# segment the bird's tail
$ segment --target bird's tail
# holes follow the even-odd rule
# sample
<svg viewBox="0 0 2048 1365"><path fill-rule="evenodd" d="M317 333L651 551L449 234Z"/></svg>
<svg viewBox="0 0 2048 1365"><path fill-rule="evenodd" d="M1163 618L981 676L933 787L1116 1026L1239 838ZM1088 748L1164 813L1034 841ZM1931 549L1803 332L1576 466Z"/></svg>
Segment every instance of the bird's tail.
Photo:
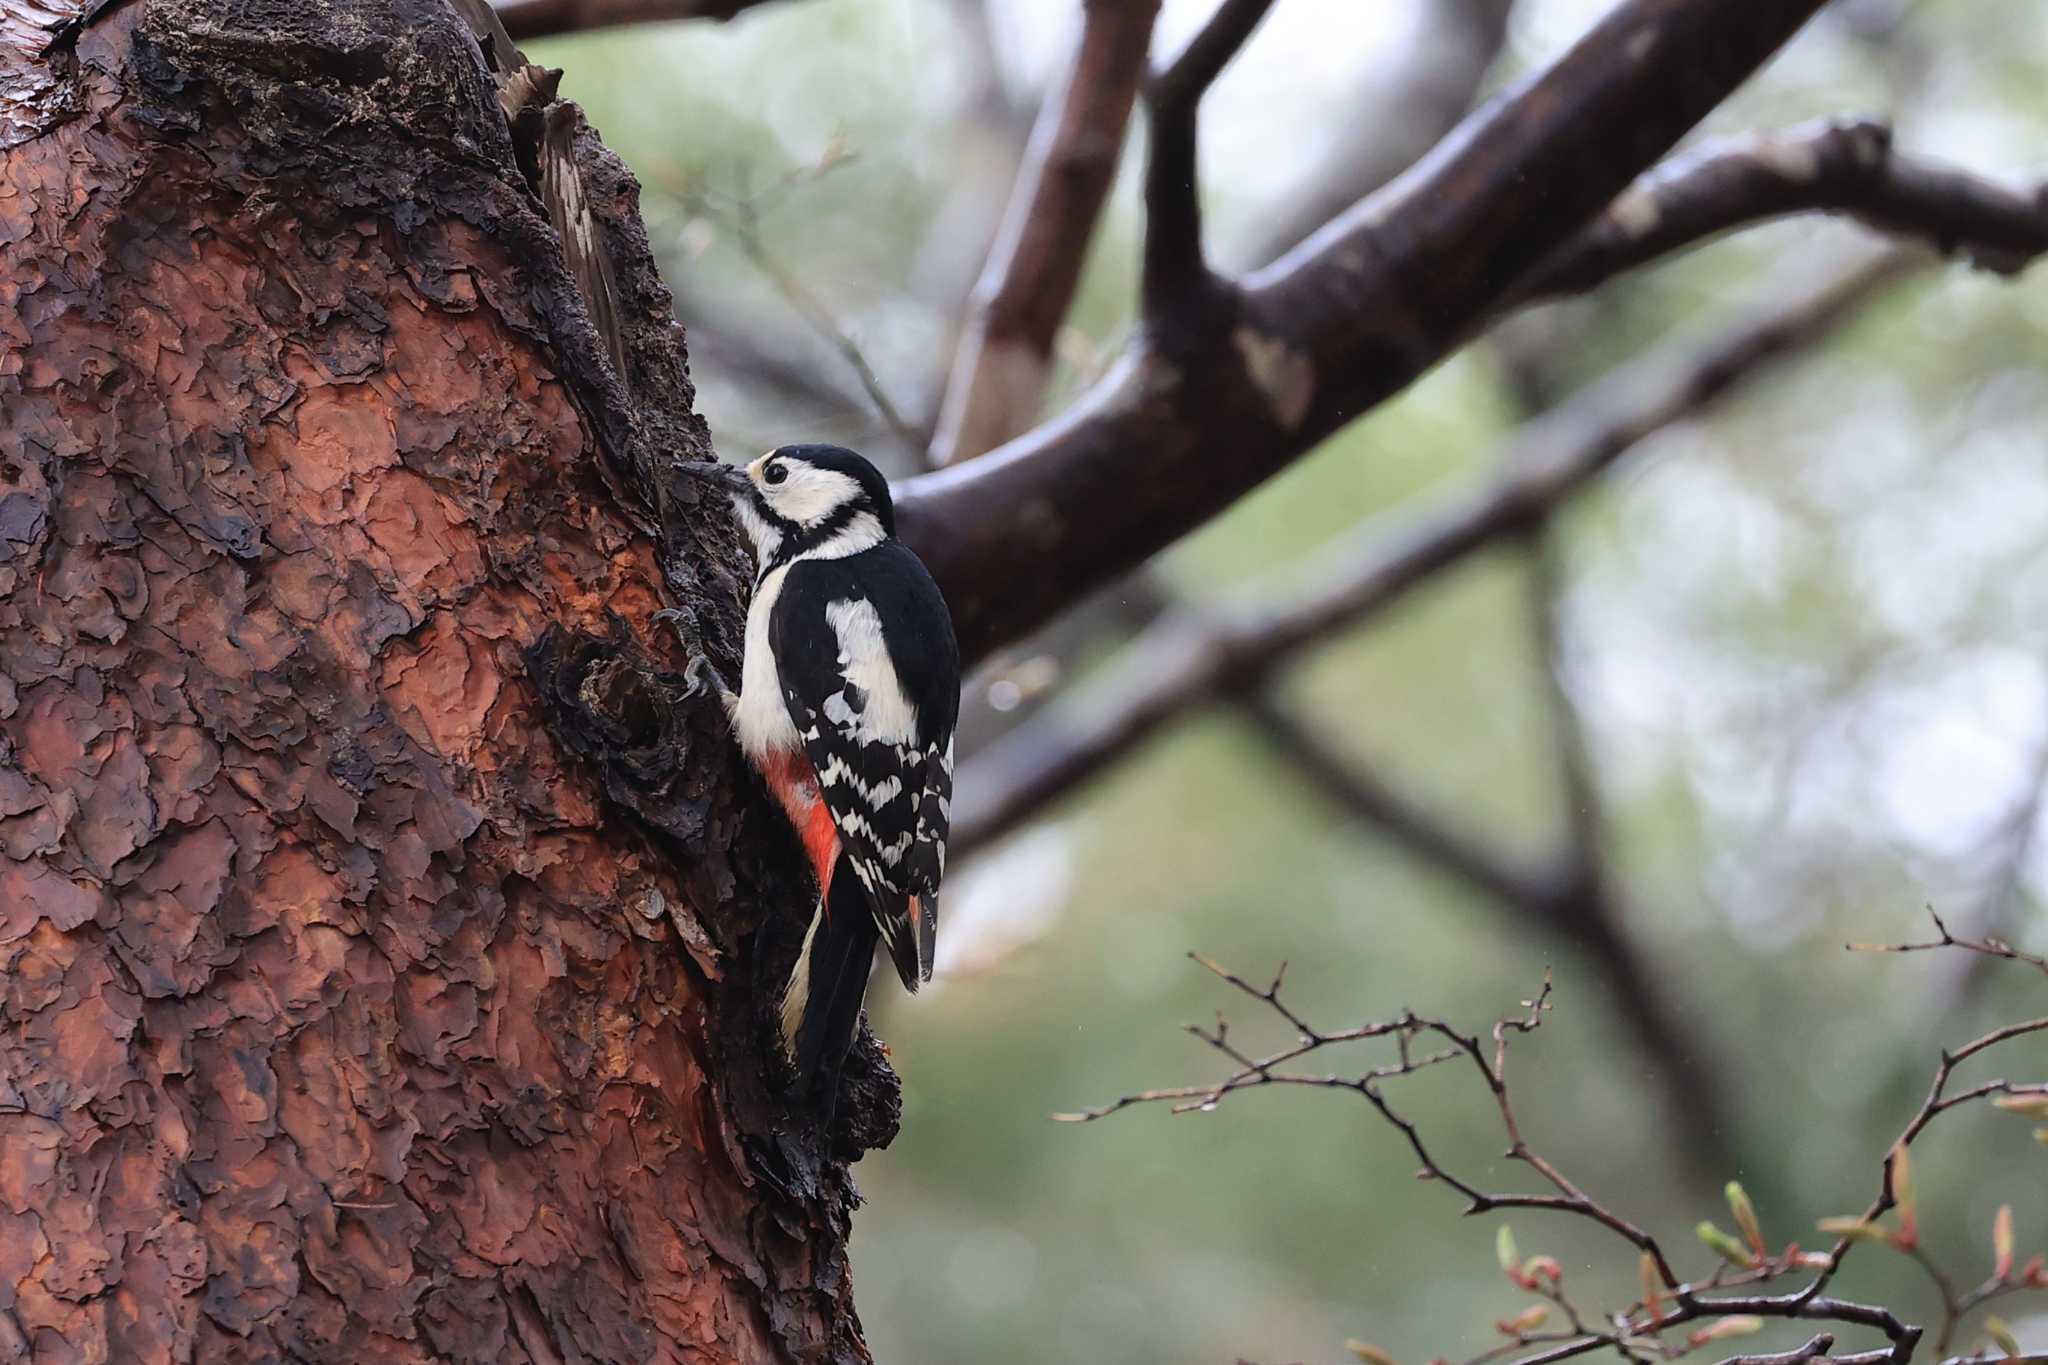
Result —
<svg viewBox="0 0 2048 1365"><path fill-rule="evenodd" d="M829 1106L836 1097L839 1073L855 1036L879 933L855 874L842 858L815 913L782 1000L781 1021L784 1046L808 1085Z"/></svg>

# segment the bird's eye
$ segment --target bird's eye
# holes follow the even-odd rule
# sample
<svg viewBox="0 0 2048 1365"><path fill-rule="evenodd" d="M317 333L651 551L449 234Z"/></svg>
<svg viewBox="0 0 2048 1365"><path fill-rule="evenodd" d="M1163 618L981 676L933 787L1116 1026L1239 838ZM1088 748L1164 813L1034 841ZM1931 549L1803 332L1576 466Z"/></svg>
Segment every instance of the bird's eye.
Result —
<svg viewBox="0 0 2048 1365"><path fill-rule="evenodd" d="M785 466L779 463L771 463L765 467L763 476L766 483L773 485L779 485L785 482L787 477L787 470Z"/></svg>

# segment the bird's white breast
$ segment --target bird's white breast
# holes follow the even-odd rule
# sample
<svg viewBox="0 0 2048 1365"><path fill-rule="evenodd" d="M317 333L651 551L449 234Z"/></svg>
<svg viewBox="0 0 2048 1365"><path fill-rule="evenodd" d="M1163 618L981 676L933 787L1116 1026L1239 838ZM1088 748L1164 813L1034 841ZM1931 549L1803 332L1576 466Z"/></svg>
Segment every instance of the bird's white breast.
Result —
<svg viewBox="0 0 2048 1365"><path fill-rule="evenodd" d="M734 715L735 732L744 750L755 760L777 751L798 748L802 745L786 705L770 640L770 620L790 566L784 565L768 573L755 590L747 617L740 701Z"/></svg>

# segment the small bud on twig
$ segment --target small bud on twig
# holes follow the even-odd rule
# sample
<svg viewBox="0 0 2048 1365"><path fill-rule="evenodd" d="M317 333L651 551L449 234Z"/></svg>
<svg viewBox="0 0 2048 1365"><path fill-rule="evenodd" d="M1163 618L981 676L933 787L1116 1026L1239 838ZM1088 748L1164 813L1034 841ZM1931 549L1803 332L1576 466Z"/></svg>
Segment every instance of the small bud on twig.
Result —
<svg viewBox="0 0 2048 1365"><path fill-rule="evenodd" d="M1643 1252L1639 1259L1639 1270L1649 1328L1654 1329L1663 1321L1661 1280L1656 1259L1649 1252Z"/></svg>
<svg viewBox="0 0 2048 1365"><path fill-rule="evenodd" d="M1903 1142L1893 1148L1890 1159L1892 1193L1900 1212L1900 1226L1890 1237L1891 1245L1902 1251L1911 1251L1918 1246L1916 1197L1912 1181L1910 1150Z"/></svg>
<svg viewBox="0 0 2048 1365"><path fill-rule="evenodd" d="M1755 1257L1760 1260L1768 1254L1754 1206L1742 1185L1736 1181L1728 1181L1724 1192L1732 1215Z"/></svg>
<svg viewBox="0 0 2048 1365"><path fill-rule="evenodd" d="M1916 1194L1913 1183L1910 1148L1902 1142L1894 1146L1890 1154L1891 1189L1894 1199L1903 1215L1912 1215L1916 1210Z"/></svg>
<svg viewBox="0 0 2048 1365"><path fill-rule="evenodd" d="M1722 1318L1707 1326L1692 1332L1688 1337L1689 1344L1696 1347L1720 1340L1757 1334L1765 1326L1762 1318L1749 1315L1736 1315Z"/></svg>
<svg viewBox="0 0 2048 1365"><path fill-rule="evenodd" d="M1983 1329L1987 1337L1993 1342L2009 1357L2016 1357L2022 1354L2021 1348L2009 1327L2002 1319L1994 1316L1985 1318Z"/></svg>
<svg viewBox="0 0 2048 1365"><path fill-rule="evenodd" d="M1753 1268L1757 1259L1750 1249L1720 1228L1709 1219L1698 1224L1696 1234L1702 1242L1732 1264L1743 1269Z"/></svg>
<svg viewBox="0 0 2048 1365"><path fill-rule="evenodd" d="M1545 1269L1539 1262L1547 1262L1552 1269L1558 1265L1553 1258L1545 1257L1532 1258L1525 1263L1521 1258L1511 1228L1504 1224L1498 1230L1496 1238L1496 1255L1502 1270L1516 1287L1533 1292L1540 1289L1536 1274ZM1554 1284L1556 1277L1554 1272L1552 1278Z"/></svg>
<svg viewBox="0 0 2048 1365"><path fill-rule="evenodd" d="M2010 1205L2001 1205L1994 1218L1993 1235L1994 1261L1993 1278L2001 1282L2007 1281L2011 1276L2015 1255L2013 1217Z"/></svg>
<svg viewBox="0 0 2048 1365"><path fill-rule="evenodd" d="M1390 1354L1378 1346L1358 1340L1346 1340L1345 1346L1354 1356L1370 1365L1398 1365Z"/></svg>
<svg viewBox="0 0 2048 1365"><path fill-rule="evenodd" d="M2003 1111L2029 1118L2048 1118L2048 1093L2029 1093L1994 1097L1992 1102L1995 1107Z"/></svg>
<svg viewBox="0 0 2048 1365"><path fill-rule="evenodd" d="M1546 1305L1537 1304L1523 1310L1511 1318L1495 1323L1496 1329L1504 1335L1518 1340L1544 1323L1550 1314Z"/></svg>
<svg viewBox="0 0 2048 1365"><path fill-rule="evenodd" d="M1858 1217L1833 1217L1820 1220L1817 1226L1822 1232L1851 1241L1881 1242L1889 1240L1891 1235L1888 1230L1877 1224Z"/></svg>

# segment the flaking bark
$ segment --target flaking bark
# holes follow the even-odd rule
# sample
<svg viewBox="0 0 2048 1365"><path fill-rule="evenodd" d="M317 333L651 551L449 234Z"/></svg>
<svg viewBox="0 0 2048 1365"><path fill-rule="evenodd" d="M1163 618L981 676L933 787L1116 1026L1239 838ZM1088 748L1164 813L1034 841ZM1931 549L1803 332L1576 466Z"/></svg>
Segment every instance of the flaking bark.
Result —
<svg viewBox="0 0 2048 1365"><path fill-rule="evenodd" d="M128 5L0 10L0 1361L864 1361L845 1263L851 1181L806 1117L783 1107L760 988L788 958L802 900L786 832L735 767L715 717L675 704L676 643L645 621L670 603L724 663L736 646L745 566L722 514L667 486L666 463L708 454L675 327L638 224L633 181L563 106L541 124L573 157L616 284L620 373L570 270L478 39L436 0L136 0ZM842 1158L894 1130L894 1081L869 1046L835 1138Z"/></svg>

